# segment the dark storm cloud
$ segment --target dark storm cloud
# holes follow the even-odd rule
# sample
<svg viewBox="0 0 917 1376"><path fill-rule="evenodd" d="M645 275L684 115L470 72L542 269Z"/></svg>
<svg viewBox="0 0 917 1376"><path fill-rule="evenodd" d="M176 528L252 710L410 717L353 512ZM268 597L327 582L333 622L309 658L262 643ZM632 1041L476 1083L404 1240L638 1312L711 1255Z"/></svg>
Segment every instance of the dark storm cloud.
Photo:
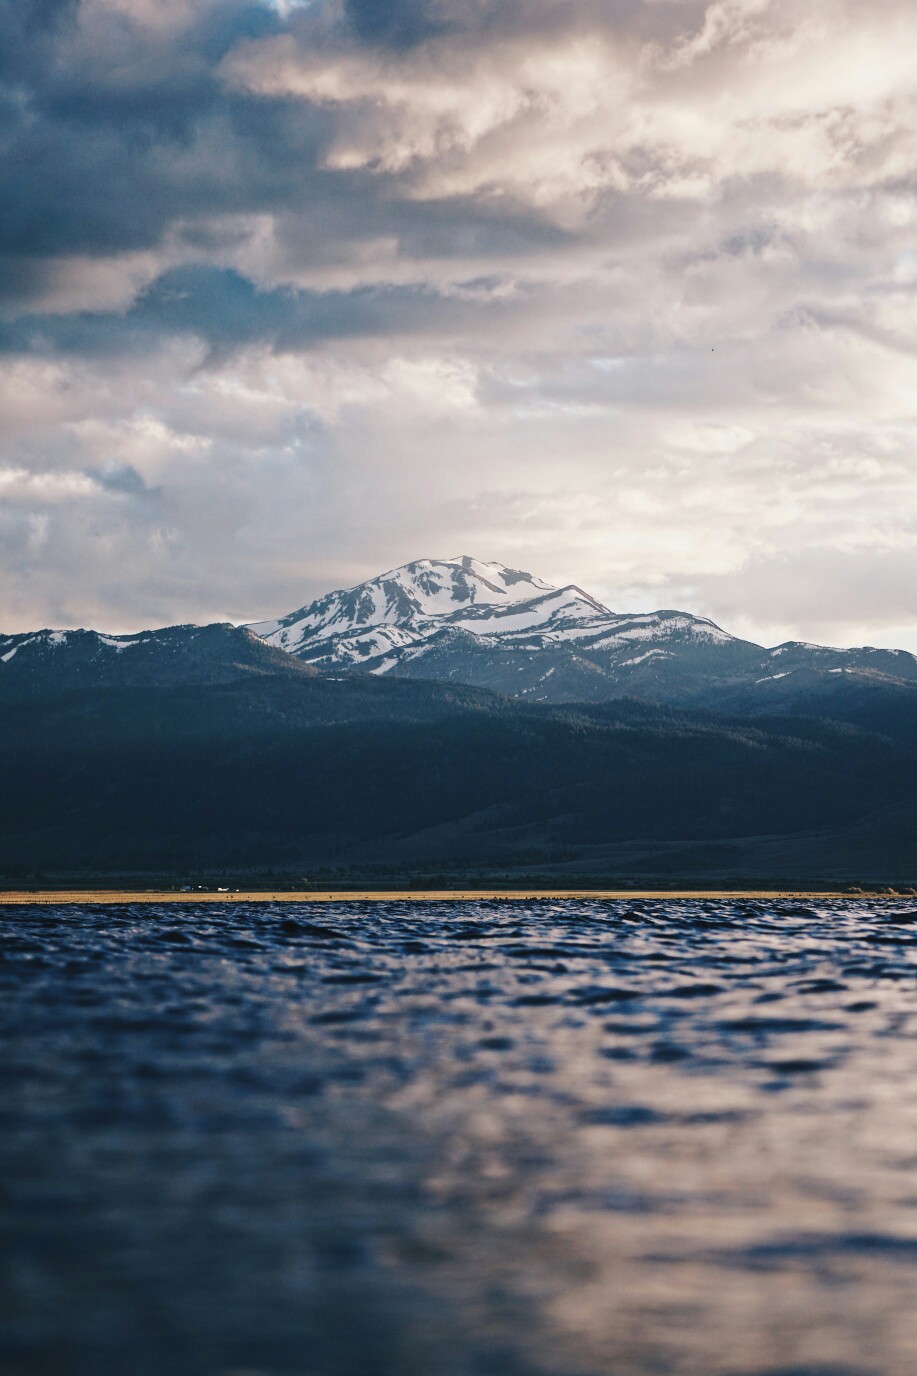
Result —
<svg viewBox="0 0 917 1376"><path fill-rule="evenodd" d="M408 48L435 36L440 36L456 29L455 18L448 15L447 7L441 4L434 4L427 0L393 0L389 3L381 3L377 0L346 0L345 11L348 22L357 38L372 43L380 43L398 48Z"/></svg>
<svg viewBox="0 0 917 1376"><path fill-rule="evenodd" d="M598 22L645 27L647 7L639 0L595 11L590 5L455 3L450 0L348 0L341 10L329 3L292 11L288 26L270 4L206 0L188 6L188 23L144 27L128 0L111 8L73 0L0 0L0 178L5 194L0 226L0 305L14 310L40 298L56 263L73 255L112 259L123 253L159 250L167 238L192 254L227 232L213 222L225 216L271 214L280 251L287 247L290 269L331 261L370 237L390 236L402 260L513 257L547 252L570 239L570 230L511 192L424 197L399 194L399 169L328 166L328 151L342 126L338 110L276 91L269 97L226 79L226 60L292 30L305 51L337 56L383 49L398 53L438 39L448 53L452 38L473 72L477 51L485 52L495 33L506 37ZM661 28L671 7L656 5L653 20ZM169 0L158 7L167 17Z"/></svg>
<svg viewBox="0 0 917 1376"><path fill-rule="evenodd" d="M348 28L358 41L406 51L433 38L458 39L470 51L487 43L496 35L533 35L571 30L625 29L643 39L669 38L690 28L704 8L702 0L655 0L648 5L645 0L581 0L573 6L566 0L389 0L345 0L344 9Z"/></svg>
<svg viewBox="0 0 917 1376"><path fill-rule="evenodd" d="M499 261L522 265L531 258L550 253L576 242L570 231L545 219L530 207L512 203L490 204L471 196L420 204L381 197L373 204L372 215L357 215L356 207L367 202L361 191L362 178L351 176L332 179L324 173L311 179L314 195L296 213L283 216L277 226L278 247L286 252L292 264L320 266L350 254L356 246L388 237L397 247L397 257L405 263L458 260Z"/></svg>
<svg viewBox="0 0 917 1376"><path fill-rule="evenodd" d="M79 0L4 0L0 7L0 72L5 78L20 82L36 78L45 68L50 55L53 38L63 24L74 19L79 7Z"/></svg>
<svg viewBox="0 0 917 1376"><path fill-rule="evenodd" d="M199 265L170 269L147 286L127 312L83 313L21 316L0 327L0 352L82 354L97 357L144 352L175 336L190 336L205 344L211 364L251 345L264 346L278 353L306 350L321 341L401 335L480 321L481 307L467 299L443 299L436 291L421 285L355 288L351 291L309 291L286 287L263 290L234 270ZM467 290L480 294L493 284L471 281ZM505 309L498 299L491 311Z"/></svg>
<svg viewBox="0 0 917 1376"><path fill-rule="evenodd" d="M359 240L371 232L391 232L403 240L403 252L481 253L502 242L510 253L555 235L524 209L507 206L505 214L470 203L454 217L438 205L428 210L378 197L365 176L329 176L320 163L330 124L327 113L281 97L267 102L225 85L220 63L238 44L265 38L282 30L279 15L265 4L223 2L198 5L194 22L173 36L141 32L126 9L108 17L106 45L96 51L78 36L79 0L5 0L0 6L0 107L3 113L0 165L5 204L0 221L0 302L34 296L42 281L41 262L72 254L103 255L158 246L171 228L191 247L214 232L208 225L215 215L264 211L297 217L287 236L298 240L305 258L320 261L326 251L321 243L303 246L303 224L321 236ZM428 4L375 4L350 5L340 31L374 42L408 43L449 27Z"/></svg>
<svg viewBox="0 0 917 1376"><path fill-rule="evenodd" d="M384 177L327 172L322 160L338 123L327 109L278 95L268 101L226 84L222 63L236 49L281 35L285 25L271 6L232 0L196 4L190 22L176 31L142 29L128 4L95 21L103 42L79 27L88 7L77 0L4 0L0 7L0 99L3 111L0 169L5 209L0 221L0 291L6 286L15 301L35 292L42 276L34 263L71 254L99 255L156 247L170 229L193 239L196 221L230 213L285 212L359 242L373 228L397 236L403 254L464 255L522 251L556 240L558 228L505 195L501 204L433 200L423 205L388 194ZM591 9L542 4L435 3L431 0L349 0L336 24L331 4L292 13L291 24L307 50L331 54L383 47L403 52L433 38L456 41L471 63L495 32L512 35L585 21ZM637 0L605 11L604 22L645 23L646 6ZM670 7L653 6L658 26Z"/></svg>
<svg viewBox="0 0 917 1376"><path fill-rule="evenodd" d="M142 476L130 463L119 466L113 466L99 473L91 475L93 481L107 491L131 497L139 497L149 495L151 490Z"/></svg>
<svg viewBox="0 0 917 1376"><path fill-rule="evenodd" d="M0 221L0 254L37 260L67 253L99 254L157 244L171 221L207 210L248 207L265 195L264 176L247 177L271 146L258 137L274 131L247 128L243 96L227 94L216 73L221 60L237 41L262 37L276 29L276 17L262 5L228 3L203 7L198 21L171 41L160 35L150 42L121 14L111 15L108 46L96 52L78 37L79 3L19 3L9 0L0 7L0 100L3 104L3 133L0 142L0 176L4 189L4 211ZM210 131L216 142L239 145L228 167L217 168L193 152Z"/></svg>

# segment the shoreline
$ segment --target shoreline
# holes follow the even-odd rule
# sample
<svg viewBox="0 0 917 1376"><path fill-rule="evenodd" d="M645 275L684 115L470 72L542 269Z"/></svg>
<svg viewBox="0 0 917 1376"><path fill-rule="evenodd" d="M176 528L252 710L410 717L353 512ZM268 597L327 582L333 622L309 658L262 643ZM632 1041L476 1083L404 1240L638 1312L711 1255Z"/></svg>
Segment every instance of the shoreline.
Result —
<svg viewBox="0 0 917 1376"><path fill-rule="evenodd" d="M519 889L406 890L319 890L314 891L258 890L177 892L168 890L18 890L0 891L0 906L57 905L215 904L222 903L330 903L523 901L624 900L820 900L909 899L913 894L892 892L854 892L839 890L696 889L692 890L583 889L579 890L530 887Z"/></svg>

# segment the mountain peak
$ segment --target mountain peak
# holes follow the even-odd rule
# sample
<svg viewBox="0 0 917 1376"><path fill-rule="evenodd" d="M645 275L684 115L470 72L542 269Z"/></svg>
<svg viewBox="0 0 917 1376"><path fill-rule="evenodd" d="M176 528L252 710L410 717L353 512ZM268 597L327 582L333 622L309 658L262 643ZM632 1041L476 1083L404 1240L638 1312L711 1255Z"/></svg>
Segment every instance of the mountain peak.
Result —
<svg viewBox="0 0 917 1376"><path fill-rule="evenodd" d="M484 562L467 554L447 559L419 559L390 570L360 586L365 589L402 589L409 599L413 610L436 614L455 609L456 605L504 605L529 599L541 593L554 590L551 585L525 571L510 568L496 561ZM396 605L395 611L403 609Z"/></svg>
<svg viewBox="0 0 917 1376"><path fill-rule="evenodd" d="M277 620L252 624L252 630L286 649L293 649L305 633L325 632L338 635L344 628L407 627L420 620L453 615L456 611L482 607L500 608L522 603L555 591L551 585L524 571L512 569L496 561L486 562L465 555L449 559L420 559L401 565L354 587L337 590Z"/></svg>
<svg viewBox="0 0 917 1376"><path fill-rule="evenodd" d="M553 636L607 622L612 614L600 603L573 584L558 588L526 571L463 554L450 559L420 559L401 565L354 587L337 590L277 620L252 624L251 629L274 645L321 667L355 667L381 674L425 653L425 647L437 636L470 642L508 636Z"/></svg>
<svg viewBox="0 0 917 1376"><path fill-rule="evenodd" d="M673 609L617 615L574 584L556 587L524 571L462 555L449 559L418 559L354 587L333 592L277 621L254 624L251 629L270 643L320 670L351 670L474 685L532 701L605 701L625 695L674 702L789 701L811 682L849 670L917 682L917 661L911 656L866 650L845 652L791 643L771 651L732 636L710 620Z"/></svg>

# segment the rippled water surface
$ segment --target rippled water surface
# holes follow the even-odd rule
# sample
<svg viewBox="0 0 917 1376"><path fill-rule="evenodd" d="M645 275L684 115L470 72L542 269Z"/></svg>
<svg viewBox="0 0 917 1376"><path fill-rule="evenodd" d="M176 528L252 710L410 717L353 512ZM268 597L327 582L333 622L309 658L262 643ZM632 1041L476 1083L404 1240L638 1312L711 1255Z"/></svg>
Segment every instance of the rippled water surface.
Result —
<svg viewBox="0 0 917 1376"><path fill-rule="evenodd" d="M87 1376L747 1376L915 1376L917 1359L917 910L904 899L825 903L673 901L2 909L2 1066L3 1372Z"/></svg>

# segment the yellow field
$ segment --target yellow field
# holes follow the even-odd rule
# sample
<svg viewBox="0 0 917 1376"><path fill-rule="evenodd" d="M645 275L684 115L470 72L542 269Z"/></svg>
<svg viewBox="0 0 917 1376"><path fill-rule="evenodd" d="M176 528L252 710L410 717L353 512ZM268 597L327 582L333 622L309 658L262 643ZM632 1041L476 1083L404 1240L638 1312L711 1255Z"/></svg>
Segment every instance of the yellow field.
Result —
<svg viewBox="0 0 917 1376"><path fill-rule="evenodd" d="M783 899L816 900L904 895L888 894L854 894L834 891L700 890L616 890L612 889L572 890L529 888L514 890L452 890L274 891L118 891L114 890L80 891L0 891L0 905L51 904L173 904L281 902L286 903L366 902L443 902L492 900L585 899L635 900L644 899Z"/></svg>

